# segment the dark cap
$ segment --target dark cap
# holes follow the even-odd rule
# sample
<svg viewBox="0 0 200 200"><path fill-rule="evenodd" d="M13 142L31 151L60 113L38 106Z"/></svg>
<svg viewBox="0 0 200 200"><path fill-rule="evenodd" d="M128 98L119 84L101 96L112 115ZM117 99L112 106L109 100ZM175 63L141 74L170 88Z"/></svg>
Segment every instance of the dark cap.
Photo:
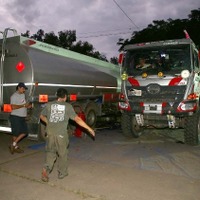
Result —
<svg viewBox="0 0 200 200"><path fill-rule="evenodd" d="M28 89L24 83L23 82L19 82L21 83L17 83L19 84L16 86L21 88L22 87L26 89L27 90Z"/></svg>

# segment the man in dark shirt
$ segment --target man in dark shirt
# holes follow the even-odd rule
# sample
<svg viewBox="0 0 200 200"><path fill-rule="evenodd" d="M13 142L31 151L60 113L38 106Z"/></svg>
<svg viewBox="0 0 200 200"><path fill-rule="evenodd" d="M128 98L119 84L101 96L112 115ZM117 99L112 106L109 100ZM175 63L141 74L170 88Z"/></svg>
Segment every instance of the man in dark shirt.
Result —
<svg viewBox="0 0 200 200"><path fill-rule="evenodd" d="M67 96L67 91L63 88L59 88L57 91L57 100L52 102L47 103L46 107L41 111L40 119L46 123L47 134L46 145L46 159L45 164L42 171L42 180L46 183L49 179L48 174L52 171L55 160L58 159L58 178L61 179L68 175L68 165L67 161L68 149L69 140L67 131L68 123L69 119L74 120L78 124L89 131L89 132L94 138L95 134L93 129L88 126L75 112L71 104L66 102Z"/></svg>

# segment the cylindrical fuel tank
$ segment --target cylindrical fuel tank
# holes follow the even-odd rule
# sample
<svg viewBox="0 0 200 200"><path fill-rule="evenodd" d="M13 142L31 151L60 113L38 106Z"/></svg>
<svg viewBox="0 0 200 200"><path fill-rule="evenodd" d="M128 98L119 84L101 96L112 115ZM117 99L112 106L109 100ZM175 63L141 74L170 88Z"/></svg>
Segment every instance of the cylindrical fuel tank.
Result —
<svg viewBox="0 0 200 200"><path fill-rule="evenodd" d="M31 58L34 74L34 81L39 83L42 90L49 86L48 90L51 85L55 84L67 87L69 93L77 93L81 95L96 95L101 94L106 92L109 93L113 93L117 91L118 83L117 73L113 69L113 75L112 73L112 69L110 68L101 69L101 66L96 64L92 64L85 62L79 61L62 56L55 55L33 49L29 50L29 57ZM43 86L43 83L48 84ZM108 63L104 63L107 65Z"/></svg>
<svg viewBox="0 0 200 200"><path fill-rule="evenodd" d="M81 96L94 95L100 95L104 93L114 93L120 91L120 74L119 67L110 63L93 58L84 55L51 45L44 43L20 36L16 36L11 38L7 38L5 49L6 49L5 60L2 67L4 75L3 80L3 87L4 103L9 101L11 93L13 93L18 82L24 82L28 86L29 96L36 96L43 93L51 96L55 94L57 88L62 87L66 88L71 95L73 93ZM37 83L37 87L35 87L35 83Z"/></svg>

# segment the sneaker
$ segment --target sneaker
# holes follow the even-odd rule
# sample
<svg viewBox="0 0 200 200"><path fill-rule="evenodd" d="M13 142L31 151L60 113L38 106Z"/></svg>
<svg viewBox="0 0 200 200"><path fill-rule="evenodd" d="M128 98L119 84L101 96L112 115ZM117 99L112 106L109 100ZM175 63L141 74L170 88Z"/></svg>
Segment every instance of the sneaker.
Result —
<svg viewBox="0 0 200 200"><path fill-rule="evenodd" d="M58 179L62 179L67 176L68 176L68 172L67 174L61 174L59 171L58 178Z"/></svg>
<svg viewBox="0 0 200 200"><path fill-rule="evenodd" d="M44 182L48 182L49 181L49 177L48 176L49 172L44 168L43 167L41 180Z"/></svg>
<svg viewBox="0 0 200 200"><path fill-rule="evenodd" d="M14 146L11 144L9 147L10 153L13 154L14 154Z"/></svg>
<svg viewBox="0 0 200 200"><path fill-rule="evenodd" d="M18 146L14 148L14 152L19 153L24 153L24 150L23 150Z"/></svg>

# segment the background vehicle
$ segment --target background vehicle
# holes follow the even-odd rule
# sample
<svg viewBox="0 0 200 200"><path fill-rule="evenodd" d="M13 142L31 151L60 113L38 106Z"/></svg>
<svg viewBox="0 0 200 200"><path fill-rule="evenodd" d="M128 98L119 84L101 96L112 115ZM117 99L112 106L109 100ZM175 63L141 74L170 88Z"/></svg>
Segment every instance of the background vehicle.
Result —
<svg viewBox="0 0 200 200"><path fill-rule="evenodd" d="M47 102L55 99L55 92L59 87L63 87L67 89L69 93L69 100L77 112L85 115L87 124L94 127L98 117L102 117L107 120L116 117L118 112L117 104L121 84L119 67L110 63L92 58L84 55L38 41L17 35L16 29L5 29L0 40L1 53L0 78L0 104L1 108L0 117L0 130L10 132L10 127L8 119L11 110L10 103L10 96L16 89L18 82L24 82L28 88L27 99L33 104L33 108L29 110L27 120L30 132L29 136L38 137L41 124L39 120L40 111ZM8 32L15 36L8 37Z"/></svg>
<svg viewBox="0 0 200 200"><path fill-rule="evenodd" d="M200 112L199 108L200 86L200 67L198 54L198 50L192 40L190 38L186 39L182 39L162 41L143 43L125 46L123 56L121 55L122 70L122 90L121 99L119 103L119 107L122 113L121 123L124 136L139 137L143 129L152 127L157 128L169 128L173 129L178 128L184 128L184 139L186 144L195 145L199 144L200 132ZM147 67L137 68L140 59L144 59Z"/></svg>

